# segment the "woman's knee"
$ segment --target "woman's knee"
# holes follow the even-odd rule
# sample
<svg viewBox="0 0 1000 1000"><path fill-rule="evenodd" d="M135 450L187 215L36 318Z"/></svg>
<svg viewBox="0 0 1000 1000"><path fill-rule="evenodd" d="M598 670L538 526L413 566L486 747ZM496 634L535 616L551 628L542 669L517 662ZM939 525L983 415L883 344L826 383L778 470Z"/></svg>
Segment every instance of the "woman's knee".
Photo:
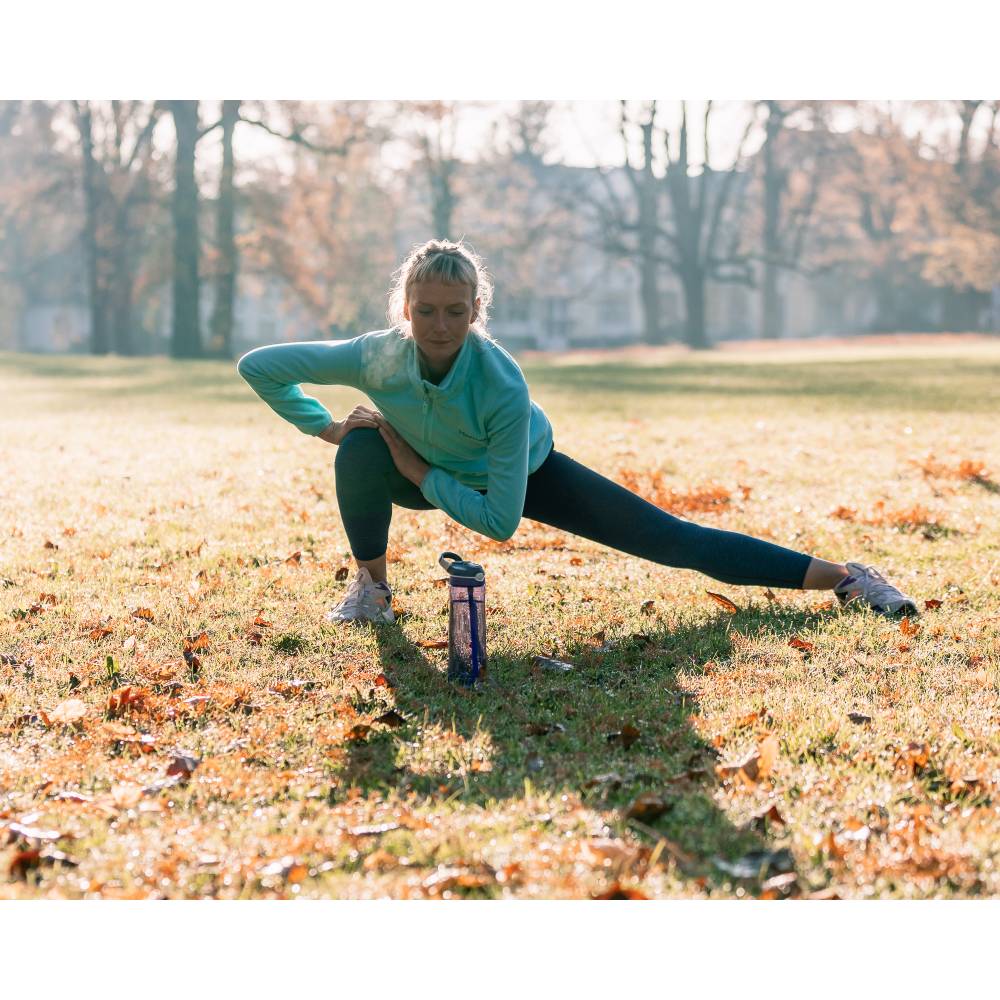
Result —
<svg viewBox="0 0 1000 1000"><path fill-rule="evenodd" d="M339 445L335 459L335 469L340 470L345 468L361 466L367 470L372 471L392 462L391 455L379 431L374 428L353 428L344 438Z"/></svg>

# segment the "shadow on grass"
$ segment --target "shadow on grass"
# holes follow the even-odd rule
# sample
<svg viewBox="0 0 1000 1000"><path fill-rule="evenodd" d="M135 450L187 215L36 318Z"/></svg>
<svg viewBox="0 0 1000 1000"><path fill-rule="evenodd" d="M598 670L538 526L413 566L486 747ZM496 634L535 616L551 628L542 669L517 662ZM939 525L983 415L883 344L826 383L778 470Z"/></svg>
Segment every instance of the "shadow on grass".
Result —
<svg viewBox="0 0 1000 1000"><path fill-rule="evenodd" d="M449 683L442 668L406 637L399 625L375 628L381 666L393 688L397 709L408 722L353 748L340 780L368 792L414 792L422 798L484 807L526 795L526 782L537 792L578 795L588 807L614 813L607 822L612 829L629 826L652 847L663 838L683 877L715 884L734 880L716 862L759 861L757 876L740 881L752 890L771 875L793 870L792 858L768 841L770 830L764 820L737 829L715 803L717 752L694 731L689 717L697 711L697 700L678 683L679 670L697 670L708 660L724 660L732 651L727 625L790 636L799 632L815 613L762 609L718 618L710 622L623 636L599 647L583 644L561 650L560 657L574 664L572 672L551 673L522 658L491 656L488 681L471 693ZM491 770L474 771L458 766L429 774L397 766L398 740L414 740L418 726L435 723L468 739L485 732L492 747ZM665 813L635 821L624 815L640 795L657 796L665 806Z"/></svg>

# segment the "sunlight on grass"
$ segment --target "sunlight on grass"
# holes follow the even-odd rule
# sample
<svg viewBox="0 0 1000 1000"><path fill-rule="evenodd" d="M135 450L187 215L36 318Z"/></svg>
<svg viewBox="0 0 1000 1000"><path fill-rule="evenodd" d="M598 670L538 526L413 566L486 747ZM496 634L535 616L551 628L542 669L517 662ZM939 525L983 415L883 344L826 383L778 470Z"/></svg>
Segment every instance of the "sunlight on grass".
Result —
<svg viewBox="0 0 1000 1000"><path fill-rule="evenodd" d="M552 418L558 448L681 515L833 558L872 562L929 608L912 624L830 606L826 595L736 587L634 559L526 520L509 543L493 543L434 513L396 512L391 543L398 624L338 629L322 617L347 585L335 576L350 561L332 481L335 449L282 423L224 363L0 355L0 447L5 475L0 514L0 897L517 897L810 895L923 897L997 894L997 849L1000 520L1000 346L988 344L701 356L664 353L615 361L526 361L531 392ZM447 684L443 653L417 644L446 636L447 616L437 557L449 548L487 567L490 683L471 694ZM361 397L350 389L309 388L340 414ZM573 664L568 673L534 662L539 654ZM731 599L735 614L705 596L707 589Z"/></svg>

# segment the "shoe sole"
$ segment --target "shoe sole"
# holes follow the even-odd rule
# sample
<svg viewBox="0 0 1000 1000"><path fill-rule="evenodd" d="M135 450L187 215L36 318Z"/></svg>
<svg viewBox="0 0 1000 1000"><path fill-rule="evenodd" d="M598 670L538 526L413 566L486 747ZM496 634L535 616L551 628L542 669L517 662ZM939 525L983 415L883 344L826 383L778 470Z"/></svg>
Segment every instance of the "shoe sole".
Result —
<svg viewBox="0 0 1000 1000"><path fill-rule="evenodd" d="M372 618L361 616L354 618L335 617L330 614L325 615L323 619L333 624L359 622L372 622L378 624L393 624L395 621L395 614L390 611L385 614Z"/></svg>

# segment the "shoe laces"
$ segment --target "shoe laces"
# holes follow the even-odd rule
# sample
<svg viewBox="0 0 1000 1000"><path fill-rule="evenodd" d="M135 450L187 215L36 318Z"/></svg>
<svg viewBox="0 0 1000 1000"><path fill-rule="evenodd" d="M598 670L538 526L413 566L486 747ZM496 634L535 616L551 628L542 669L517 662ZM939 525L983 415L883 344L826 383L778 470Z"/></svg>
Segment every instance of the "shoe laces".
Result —
<svg viewBox="0 0 1000 1000"><path fill-rule="evenodd" d="M898 599L902 595L898 588L889 583L879 571L872 567L864 567L860 582L862 586L861 590L867 600L879 603L886 601Z"/></svg>
<svg viewBox="0 0 1000 1000"><path fill-rule="evenodd" d="M346 613L355 613L359 611L366 592L368 588L361 574L359 572L351 582L345 595L338 608Z"/></svg>

